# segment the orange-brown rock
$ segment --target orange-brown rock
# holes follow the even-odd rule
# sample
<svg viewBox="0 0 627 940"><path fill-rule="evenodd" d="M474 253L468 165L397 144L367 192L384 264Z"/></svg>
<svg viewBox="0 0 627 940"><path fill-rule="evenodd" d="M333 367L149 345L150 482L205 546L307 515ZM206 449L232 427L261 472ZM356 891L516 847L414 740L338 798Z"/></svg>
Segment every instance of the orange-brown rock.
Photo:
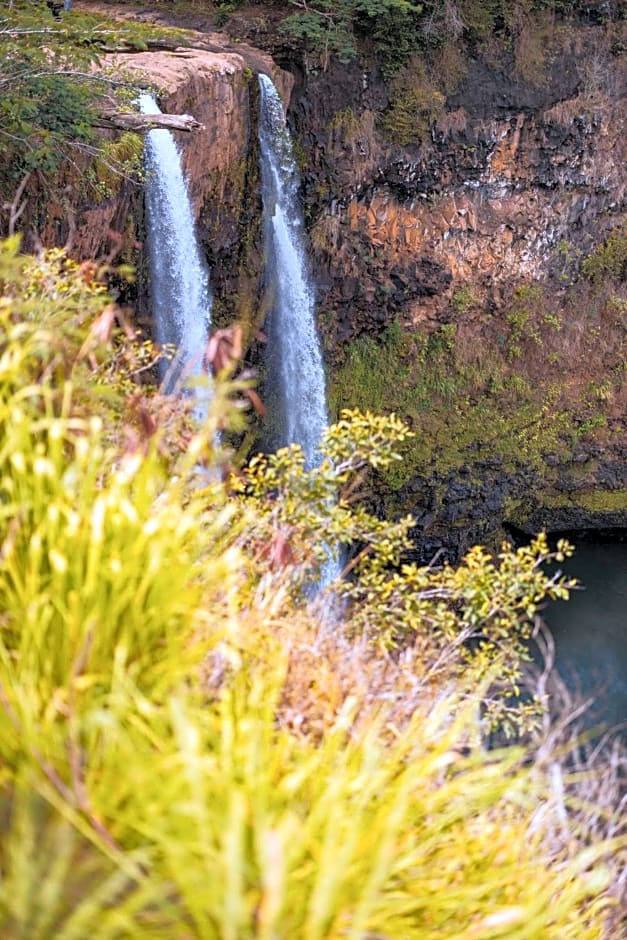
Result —
<svg viewBox="0 0 627 940"><path fill-rule="evenodd" d="M439 310L444 316L454 292L470 283L486 303L493 303L508 287L528 278L546 280L556 268L564 244L583 254L612 228L626 207L627 134L625 130L625 97L627 78L625 56L605 50L601 80L593 83L585 62L598 57L604 35L601 29L581 28L557 34L546 83L537 87L487 62L471 59L467 77L447 104L449 108L420 143L401 148L386 138L376 116L386 110L387 91L375 69L358 72L335 64L324 74L305 75L295 93L294 111L309 163L308 196L313 224L313 242L320 278L322 307L336 311L337 339L377 328L399 313L405 322L419 321ZM370 309L371 296L378 295L377 310Z"/></svg>
<svg viewBox="0 0 627 940"><path fill-rule="evenodd" d="M163 111L175 115L190 115L199 126L190 132L176 134L203 247L209 259L216 295L225 297L224 310L252 320L255 315L253 295L257 292L262 248L258 230L260 216L256 122L258 91L255 72L270 74L287 104L293 84L292 76L278 68L269 56L242 43L235 47L221 34L189 34L193 47L112 54L104 57L104 65L129 81L153 90ZM111 191L96 198L90 189L81 185L71 167L66 168L68 202L48 204L45 218L38 224L37 235L44 244L64 244L76 258L107 258L114 252L132 259L142 274L143 208L142 185L129 180L117 180ZM109 138L115 139L114 131L107 131ZM87 168L83 159L82 172Z"/></svg>
<svg viewBox="0 0 627 940"><path fill-rule="evenodd" d="M250 80L254 72L248 62L253 62L256 70L262 70L271 76L288 101L292 78L279 69L269 56L246 47L237 52L221 51L217 37L203 35L198 41L205 45L213 45L215 51L193 48L183 48L168 52L148 52L116 55L112 61L117 70L137 75L159 89L163 109L173 113L190 113L203 126L188 137L178 139L193 204L198 216L205 210L215 213L222 204L233 176L246 158L251 120L251 95ZM256 85L251 92L256 95Z"/></svg>

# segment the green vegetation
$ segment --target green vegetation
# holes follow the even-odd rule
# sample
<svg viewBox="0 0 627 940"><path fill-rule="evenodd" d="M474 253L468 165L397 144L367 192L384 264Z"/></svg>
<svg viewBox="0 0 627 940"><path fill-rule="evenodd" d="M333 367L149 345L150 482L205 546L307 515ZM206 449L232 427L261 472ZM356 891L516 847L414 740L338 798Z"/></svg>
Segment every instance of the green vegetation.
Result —
<svg viewBox="0 0 627 940"><path fill-rule="evenodd" d="M149 387L129 389L127 378L143 365L146 349L114 324L116 314L96 276L56 252L37 259L18 256L15 240L0 251L0 602L0 931L7 940L319 938L517 938L521 940L616 937L620 929L608 889L623 860L624 841L602 837L617 825L608 806L594 813L595 829L576 804L577 778L564 777L564 797L552 791L557 756L535 759L523 747L486 752L480 739L493 721L530 729L529 709L507 699L518 683L522 647L542 598L567 595L569 584L544 572L542 563L553 557L543 537L517 552L505 546L497 558L475 548L458 569L429 570L401 564L410 519L387 525L352 504L362 474L394 464L409 432L399 420L346 411L326 436L322 466L306 473L299 448L288 449L229 474L216 432L227 422L241 422L243 382L220 377L205 428L191 428L185 402L168 402ZM363 545L350 580L343 582L333 631L320 622L309 588L325 557L320 545L335 538ZM401 643L402 655L383 657L378 649Z"/></svg>
<svg viewBox="0 0 627 940"><path fill-rule="evenodd" d="M413 56L462 40L471 44L492 43L496 36L500 44L514 50L517 72L527 80L541 84L545 81L544 70L547 60L549 35L542 25L534 24L531 16L540 13L568 16L587 11L585 0L460 0L423 0L419 3L395 0L320 0L315 4L294 0L292 5L301 9L281 21L280 31L319 53L324 67L332 55L347 62L361 52L371 52L387 78L404 68ZM622 15L609 5L600 14L610 19Z"/></svg>
<svg viewBox="0 0 627 940"><path fill-rule="evenodd" d="M540 282L519 284L498 318L478 315L479 293L470 285L453 293L449 306L455 321L423 333L394 323L376 337L361 335L350 342L332 375L330 398L334 414L342 407L371 407L379 413L397 412L415 430L415 437L402 444L403 460L377 482L377 495L392 514L402 511L401 489L413 480L444 478L459 467L470 467L487 457L498 462L504 473L534 472L536 499L542 499L542 487L550 493L556 479L556 462L565 465L581 439L603 441L612 434L613 418L624 399L624 353L627 334L621 278L623 269L621 233L619 229L583 263L588 279L598 269L606 272L603 281L573 283L559 306ZM573 368L577 362L582 364L581 376Z"/></svg>
<svg viewBox="0 0 627 940"><path fill-rule="evenodd" d="M367 22L369 29L381 29L381 18L389 25L395 17L400 17L405 25L407 14L419 14L423 5L413 3L408 0L321 0L314 6L295 0L294 5L303 10L288 17L281 24L281 31L306 42L321 53L323 64L327 62L330 55L335 55L342 61L348 61L357 55L356 31Z"/></svg>
<svg viewBox="0 0 627 940"><path fill-rule="evenodd" d="M627 490L623 488L622 489L612 490L602 493L597 492L581 494L581 505L592 511L605 512L614 512L625 513L627 510Z"/></svg>
<svg viewBox="0 0 627 940"><path fill-rule="evenodd" d="M94 117L92 106L97 94L107 87L88 77L89 69L95 58L94 48L75 42L65 24L53 25L44 4L22 4L12 9L10 23L5 20L0 33L0 158L14 187L25 174L35 170L53 171L68 157L70 145L80 146L94 139Z"/></svg>
<svg viewBox="0 0 627 940"><path fill-rule="evenodd" d="M544 308L545 298L543 288L538 284L524 284L515 289L512 301L505 316L509 329L507 348L507 355L509 362L522 356L522 342L531 342L540 347L543 341L542 332L542 324L550 325L559 330L561 326L560 318L554 314L544 314Z"/></svg>
<svg viewBox="0 0 627 940"><path fill-rule="evenodd" d="M369 400L373 410L384 413L395 411L411 424L417 435L403 446L404 462L387 474L380 486L397 489L413 478L433 472L445 472L472 461L478 446L489 448L490 454L512 468L520 463L542 469L544 451L564 452L567 445L568 416L560 411L558 389L535 387L524 373L511 370L507 364L486 350L485 358L465 363L457 351L455 324L443 325L429 335L407 331L394 323L376 339L362 335L350 344L343 364L335 372L330 398L335 407L366 407ZM393 498L390 508L398 509Z"/></svg>
<svg viewBox="0 0 627 940"><path fill-rule="evenodd" d="M465 286L456 290L452 296L451 301L451 307L457 315L462 315L468 313L473 307L477 306L479 299L477 292L472 286Z"/></svg>
<svg viewBox="0 0 627 940"><path fill-rule="evenodd" d="M383 115L381 125L385 134L391 141L404 145L422 140L428 133L432 124L444 111L445 97L428 78L424 64L414 57L410 62L390 83L390 106Z"/></svg>
<svg viewBox="0 0 627 940"><path fill-rule="evenodd" d="M128 86L105 67L100 56L103 52L149 48L149 44L184 44L184 32L138 23L116 23L103 18L74 11L54 20L45 3L17 0L9 4L8 18L0 19L0 199L10 207L8 230L12 234L23 207L24 188L28 185L30 196L39 189L47 195L42 204L65 185L67 173L74 171L77 177L84 176L84 164L96 156L99 163L85 175L86 182L94 182L96 196L106 195L114 185L114 178L136 173L138 143L131 144L127 134L117 143L107 143L97 135L98 108L103 98L123 104L125 110L138 91L136 83Z"/></svg>
<svg viewBox="0 0 627 940"><path fill-rule="evenodd" d="M623 225L613 231L602 245L585 258L582 264L582 271L594 284L600 285L611 279L622 281L627 280L627 226Z"/></svg>
<svg viewBox="0 0 627 940"><path fill-rule="evenodd" d="M130 132L124 132L112 141L106 141L97 149L93 160L88 167L85 173L85 178L90 192L98 199L109 199L119 191L121 181L125 178L141 179L143 175L143 136Z"/></svg>

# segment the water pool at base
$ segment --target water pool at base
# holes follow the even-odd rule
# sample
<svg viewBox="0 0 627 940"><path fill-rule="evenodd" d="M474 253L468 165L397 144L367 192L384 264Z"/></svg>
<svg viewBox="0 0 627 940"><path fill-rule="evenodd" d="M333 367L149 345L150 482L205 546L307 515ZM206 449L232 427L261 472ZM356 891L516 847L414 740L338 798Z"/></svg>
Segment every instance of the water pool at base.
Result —
<svg viewBox="0 0 627 940"><path fill-rule="evenodd" d="M552 602L543 610L543 617L554 637L556 646L556 667L571 690L596 697L595 704L585 721L589 726L598 723L606 727L623 724L623 735L627 738L627 542L579 542L571 536L570 541L576 545L575 555L559 567L563 572L581 582L581 589L573 591L569 602Z"/></svg>

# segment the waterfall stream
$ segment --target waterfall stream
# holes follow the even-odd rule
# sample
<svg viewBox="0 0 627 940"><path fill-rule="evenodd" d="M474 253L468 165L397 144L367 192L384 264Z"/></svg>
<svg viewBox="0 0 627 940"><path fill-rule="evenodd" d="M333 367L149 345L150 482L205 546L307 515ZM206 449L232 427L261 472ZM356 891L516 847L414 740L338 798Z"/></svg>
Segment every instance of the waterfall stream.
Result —
<svg viewBox="0 0 627 940"><path fill-rule="evenodd" d="M170 393L178 390L186 379L204 376L203 355L207 344L212 300L208 273L196 236L193 212L183 172L180 154L172 134L165 129L153 129L146 135L145 156L146 180L147 244L150 279L150 292L155 338L160 346L171 345L176 351L175 359L162 375L166 392ZM197 402L194 411L197 420L202 421L206 413L207 387L199 383L194 392ZM161 113L155 99L148 93L139 96L139 108L144 115Z"/></svg>
<svg viewBox="0 0 627 940"><path fill-rule="evenodd" d="M315 296L307 259L303 215L298 196L300 182L282 102L274 84L267 76L259 74L261 104L259 131L264 232L266 251L266 280L272 299L268 320L268 390L270 410L273 416L273 446L280 446L295 443L302 447L307 470L315 467L321 458L318 451L321 437L328 425L325 374L315 318ZM327 546L328 558L322 570L319 586L329 585L341 572L340 557L336 547Z"/></svg>
<svg viewBox="0 0 627 940"><path fill-rule="evenodd" d="M321 436L328 424L324 369L315 320L315 297L307 262L302 211L298 200L299 178L281 99L273 83L267 76L260 74L261 111L259 129L264 230L267 257L266 276L272 299L268 321L268 390L270 411L273 416L273 446L299 443L304 451L307 469L311 469L318 461L318 448Z"/></svg>

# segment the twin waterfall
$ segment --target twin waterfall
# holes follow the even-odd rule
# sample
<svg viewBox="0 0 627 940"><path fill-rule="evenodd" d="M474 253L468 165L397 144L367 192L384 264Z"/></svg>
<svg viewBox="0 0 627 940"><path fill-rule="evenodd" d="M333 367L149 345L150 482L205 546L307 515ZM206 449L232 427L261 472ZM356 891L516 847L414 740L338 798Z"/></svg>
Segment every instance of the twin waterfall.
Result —
<svg viewBox="0 0 627 940"><path fill-rule="evenodd" d="M308 469L316 465L319 440L328 423L324 370L314 316L314 294L308 270L301 211L298 202L299 181L282 103L270 78L260 74L261 113L259 130L266 265L266 286L273 294L268 329L267 391L273 427L273 447L297 442L303 449ZM166 391L175 391L189 377L201 376L210 323L211 301L208 272L196 238L193 214L178 150L171 132L157 128L148 133L146 143L146 184L147 240L151 300L156 340L161 347L167 344L176 349L176 357L164 377ZM143 93L138 100L143 114L161 113L153 96ZM197 413L202 417L202 388Z"/></svg>
<svg viewBox="0 0 627 940"><path fill-rule="evenodd" d="M323 362L316 329L314 293L307 263L302 212L298 200L299 179L281 99L269 77L259 75L261 101L259 133L266 268L265 273L266 289L271 292L268 333L266 396L272 420L272 447L296 443L303 448L307 470L319 462L318 445L328 423ZM203 376L203 356L207 343L211 305L208 273L196 239L194 219L177 147L169 130L150 130L146 145L146 195L150 289L156 341L162 346L170 343L176 351L176 358L164 377L165 391L178 391L187 379ZM196 394L195 415L200 422L206 413L208 389L199 384ZM330 550L321 583L329 583L339 572L339 563ZM140 97L140 108L143 114L160 113L153 97L145 94Z"/></svg>
<svg viewBox="0 0 627 940"><path fill-rule="evenodd" d="M188 379L198 377L200 381L194 392L197 402L194 413L201 422L206 412L207 385L202 386L203 358L208 339L212 303L208 272L196 238L193 212L183 173L180 155L172 135L168 130L154 129L147 134L145 147L147 238L150 290L155 339L162 348L167 344L177 351L175 357L163 377L166 392L175 392ZM152 95L142 94L138 100L142 114L157 114L161 111Z"/></svg>
<svg viewBox="0 0 627 940"><path fill-rule="evenodd" d="M299 179L282 103L275 87L267 76L259 75L261 106L259 130L264 231L266 254L266 281L273 298L268 321L268 346L267 365L269 401L275 429L274 445L301 444L308 470L318 462L317 450L321 436L328 424L324 370L315 321L315 300L307 263L302 212L298 199Z"/></svg>

